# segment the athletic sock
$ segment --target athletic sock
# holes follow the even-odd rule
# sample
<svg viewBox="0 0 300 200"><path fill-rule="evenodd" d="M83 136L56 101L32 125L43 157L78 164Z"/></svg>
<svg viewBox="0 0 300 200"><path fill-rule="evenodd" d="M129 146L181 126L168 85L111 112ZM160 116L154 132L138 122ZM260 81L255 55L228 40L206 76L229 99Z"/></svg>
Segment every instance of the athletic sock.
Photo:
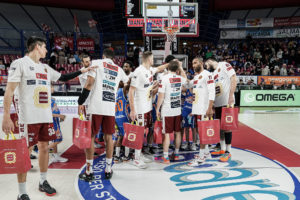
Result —
<svg viewBox="0 0 300 200"><path fill-rule="evenodd" d="M24 194L27 194L26 189L26 182L22 183L18 183L19 195L19 197Z"/></svg>
<svg viewBox="0 0 300 200"><path fill-rule="evenodd" d="M140 160L141 150L137 150L136 148L135 153L135 160L139 160L139 158Z"/></svg>
<svg viewBox="0 0 300 200"><path fill-rule="evenodd" d="M92 173L93 173L93 160L88 160L87 158L86 163L86 174L88 174L88 175Z"/></svg>
<svg viewBox="0 0 300 200"><path fill-rule="evenodd" d="M115 153L116 157L118 157L120 156L120 153L121 147L116 147L116 155Z"/></svg>
<svg viewBox="0 0 300 200"><path fill-rule="evenodd" d="M112 162L112 158L106 158L106 165L105 172L111 172Z"/></svg>
<svg viewBox="0 0 300 200"><path fill-rule="evenodd" d="M127 147L125 147L125 156L128 157L129 155L130 149Z"/></svg>
<svg viewBox="0 0 300 200"><path fill-rule="evenodd" d="M175 149L175 153L174 151L175 154L179 154L179 149Z"/></svg>
<svg viewBox="0 0 300 200"><path fill-rule="evenodd" d="M226 152L230 153L231 151L231 144L226 144Z"/></svg>
<svg viewBox="0 0 300 200"><path fill-rule="evenodd" d="M42 185L44 182L45 181L47 180L47 172L40 172L40 184Z"/></svg>
<svg viewBox="0 0 300 200"><path fill-rule="evenodd" d="M205 148L204 153L206 154L210 154L209 147L209 145L205 145Z"/></svg>
<svg viewBox="0 0 300 200"><path fill-rule="evenodd" d="M205 149L200 149L199 152L199 157L202 158L204 157L204 153Z"/></svg>
<svg viewBox="0 0 300 200"><path fill-rule="evenodd" d="M164 158L168 158L168 152L163 152L163 154Z"/></svg>
<svg viewBox="0 0 300 200"><path fill-rule="evenodd" d="M220 142L221 150L225 151L226 149L226 147L225 140L220 140Z"/></svg>

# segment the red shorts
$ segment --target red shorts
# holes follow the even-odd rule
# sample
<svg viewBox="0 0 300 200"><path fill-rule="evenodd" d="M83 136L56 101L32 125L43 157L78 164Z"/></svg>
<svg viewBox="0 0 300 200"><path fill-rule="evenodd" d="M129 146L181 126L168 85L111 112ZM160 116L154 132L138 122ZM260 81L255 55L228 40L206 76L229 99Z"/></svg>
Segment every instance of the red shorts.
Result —
<svg viewBox="0 0 300 200"><path fill-rule="evenodd" d="M92 135L97 135L100 129L100 125L101 126L103 134L114 134L115 132L115 116L111 116L99 115L92 114L92 119L91 123L92 129Z"/></svg>
<svg viewBox="0 0 300 200"><path fill-rule="evenodd" d="M163 124L163 128L162 132L165 133L173 133L174 131L176 132L180 132L181 130L181 123L182 119L181 115L179 115L177 116L163 117L162 124Z"/></svg>
<svg viewBox="0 0 300 200"><path fill-rule="evenodd" d="M24 132L26 134L28 138L28 143L29 147L30 147L38 143L38 141L46 142L51 141L56 139L56 134L53 125L53 123L40 123L36 124L32 124L24 125L24 129L20 124L20 133Z"/></svg>
<svg viewBox="0 0 300 200"><path fill-rule="evenodd" d="M151 111L148 112L143 114L138 114L137 117L137 121L139 126L144 126L146 128L151 128L152 126L152 120Z"/></svg>

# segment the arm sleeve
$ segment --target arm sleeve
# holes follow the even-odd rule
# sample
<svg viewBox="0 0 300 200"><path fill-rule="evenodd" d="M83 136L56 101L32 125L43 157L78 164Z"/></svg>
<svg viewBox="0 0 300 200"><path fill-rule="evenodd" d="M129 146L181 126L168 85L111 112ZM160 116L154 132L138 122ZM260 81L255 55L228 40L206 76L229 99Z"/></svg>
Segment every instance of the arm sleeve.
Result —
<svg viewBox="0 0 300 200"><path fill-rule="evenodd" d="M81 74L82 74L80 70L78 71L67 74L61 74L60 78L57 80L65 82L77 77L78 76Z"/></svg>
<svg viewBox="0 0 300 200"><path fill-rule="evenodd" d="M22 72L22 66L20 62L18 61L14 61L10 66L9 70L8 71L8 82L21 82Z"/></svg>
<svg viewBox="0 0 300 200"><path fill-rule="evenodd" d="M214 80L212 76L212 74L209 74L206 79L206 82L208 90L208 96L209 100L213 100L214 102L215 98L215 85Z"/></svg>

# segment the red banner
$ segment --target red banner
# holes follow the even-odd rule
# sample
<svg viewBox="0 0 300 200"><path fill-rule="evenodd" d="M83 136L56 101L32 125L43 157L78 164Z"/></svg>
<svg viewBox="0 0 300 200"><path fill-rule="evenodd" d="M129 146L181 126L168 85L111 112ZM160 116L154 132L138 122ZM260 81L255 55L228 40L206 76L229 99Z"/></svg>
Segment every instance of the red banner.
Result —
<svg viewBox="0 0 300 200"><path fill-rule="evenodd" d="M54 38L55 46L61 47L59 48L64 48L65 46L69 46L70 49L73 50L73 38L71 37L56 37Z"/></svg>
<svg viewBox="0 0 300 200"><path fill-rule="evenodd" d="M95 43L93 39L78 39L77 42L77 49L80 51L84 50L84 49L88 51L94 51L95 47L94 49Z"/></svg>
<svg viewBox="0 0 300 200"><path fill-rule="evenodd" d="M300 26L300 16L296 16L298 17L292 17L278 18L274 18L274 27L290 26Z"/></svg>

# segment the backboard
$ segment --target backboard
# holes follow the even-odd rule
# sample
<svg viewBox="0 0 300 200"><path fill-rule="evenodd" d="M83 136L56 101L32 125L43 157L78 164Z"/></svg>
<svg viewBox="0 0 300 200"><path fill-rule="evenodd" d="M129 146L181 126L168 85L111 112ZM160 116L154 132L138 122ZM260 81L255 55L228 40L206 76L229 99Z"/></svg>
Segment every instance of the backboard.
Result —
<svg viewBox="0 0 300 200"><path fill-rule="evenodd" d="M145 0L143 6L144 26L144 30L143 32L145 36L155 36L162 37L166 36L170 34L174 34L174 37L195 37L199 36L198 13L198 3L193 3L179 2L179 0L175 0L171 2L163 2L160 0Z"/></svg>

